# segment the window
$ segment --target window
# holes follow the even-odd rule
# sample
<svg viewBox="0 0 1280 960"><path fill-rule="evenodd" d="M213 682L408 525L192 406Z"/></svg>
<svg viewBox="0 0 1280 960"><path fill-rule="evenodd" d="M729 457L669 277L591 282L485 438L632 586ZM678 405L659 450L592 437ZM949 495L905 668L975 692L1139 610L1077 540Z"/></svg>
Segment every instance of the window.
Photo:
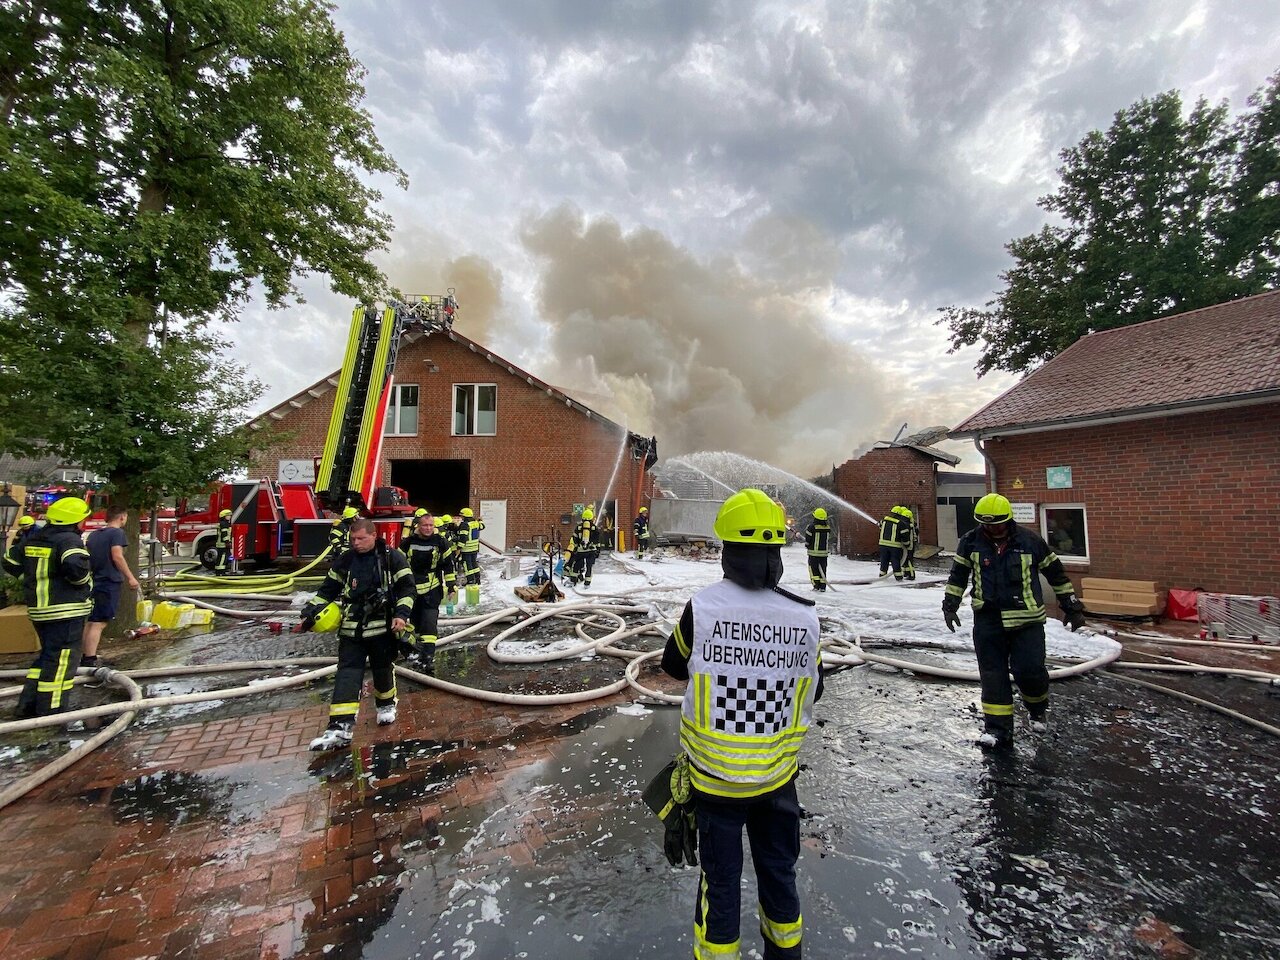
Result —
<svg viewBox="0 0 1280 960"><path fill-rule="evenodd" d="M1087 561L1088 557L1087 522L1085 509L1082 504L1055 504L1042 506L1042 532L1049 545L1059 557L1065 561L1070 560Z"/></svg>
<svg viewBox="0 0 1280 960"><path fill-rule="evenodd" d="M488 436L496 435L496 384L454 384L454 401L453 434L457 436L477 435Z"/></svg>
<svg viewBox="0 0 1280 960"><path fill-rule="evenodd" d="M399 384L394 386L389 400L384 427L384 436L412 436L417 434L419 395L419 386L415 384Z"/></svg>

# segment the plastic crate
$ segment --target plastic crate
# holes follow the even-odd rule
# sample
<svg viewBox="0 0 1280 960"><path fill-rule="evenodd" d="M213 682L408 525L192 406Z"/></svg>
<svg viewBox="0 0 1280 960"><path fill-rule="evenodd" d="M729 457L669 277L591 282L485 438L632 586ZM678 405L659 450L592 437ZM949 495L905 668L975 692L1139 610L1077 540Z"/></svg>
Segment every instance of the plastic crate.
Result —
<svg viewBox="0 0 1280 960"><path fill-rule="evenodd" d="M1280 643L1280 599L1273 596L1253 596L1201 593L1196 604L1200 627L1211 634L1216 633L1221 638L1252 640L1270 643Z"/></svg>

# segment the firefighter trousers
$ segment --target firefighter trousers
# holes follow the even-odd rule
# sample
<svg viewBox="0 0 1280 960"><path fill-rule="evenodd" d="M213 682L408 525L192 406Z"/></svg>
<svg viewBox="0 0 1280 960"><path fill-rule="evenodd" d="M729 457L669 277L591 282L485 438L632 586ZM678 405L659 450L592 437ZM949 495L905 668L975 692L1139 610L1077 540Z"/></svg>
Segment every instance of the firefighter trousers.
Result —
<svg viewBox="0 0 1280 960"><path fill-rule="evenodd" d="M439 586L426 593L416 595L412 616L412 625L418 641L420 654L425 657L433 655L438 633L439 608L443 597L443 590Z"/></svg>
<svg viewBox="0 0 1280 960"><path fill-rule="evenodd" d="M696 806L701 874L694 916L695 957L740 957L741 876L743 868L742 830L746 828L757 879L759 923L764 940L764 960L798 960L801 956L802 919L796 880L796 865L800 851L800 809L794 781L750 802L723 802L699 793Z"/></svg>
<svg viewBox="0 0 1280 960"><path fill-rule="evenodd" d="M813 588L820 591L825 591L827 584L827 572L828 556L808 556L809 575Z"/></svg>
<svg viewBox="0 0 1280 960"><path fill-rule="evenodd" d="M387 631L358 638L339 636L338 665L330 711L329 728L353 726L359 709L359 701L366 665L372 671L376 705L380 707L392 704L397 700L393 663L397 647L395 638Z"/></svg>
<svg viewBox="0 0 1280 960"><path fill-rule="evenodd" d="M86 618L71 619L32 623L41 643L40 653L29 669L15 709L15 716L20 719L68 711L71 688L82 657L82 636Z"/></svg>
<svg viewBox="0 0 1280 960"><path fill-rule="evenodd" d="M880 575L886 574L891 564L894 572L895 579L903 580L902 566L903 548L881 545L879 555Z"/></svg>
<svg viewBox="0 0 1280 960"><path fill-rule="evenodd" d="M982 707L986 729L998 736L1011 736L1013 729L1013 690L1010 678L1011 673L1031 717L1038 719L1047 712L1049 696L1049 680L1046 660L1044 624L1034 624L1009 632L1003 627L998 611L975 613L973 637L980 675Z"/></svg>

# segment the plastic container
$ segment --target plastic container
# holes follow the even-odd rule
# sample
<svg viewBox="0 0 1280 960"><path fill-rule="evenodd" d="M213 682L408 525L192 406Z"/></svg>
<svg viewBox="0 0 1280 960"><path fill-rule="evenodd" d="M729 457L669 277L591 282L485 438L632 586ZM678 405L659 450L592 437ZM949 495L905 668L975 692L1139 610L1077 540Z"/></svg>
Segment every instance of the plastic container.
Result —
<svg viewBox="0 0 1280 960"><path fill-rule="evenodd" d="M207 626L212 625L214 613L211 609L195 608L192 613L190 624L192 626Z"/></svg>
<svg viewBox="0 0 1280 960"><path fill-rule="evenodd" d="M156 625L164 629L177 629L181 613L180 605L169 601L165 601L154 605L152 619Z"/></svg>
<svg viewBox="0 0 1280 960"><path fill-rule="evenodd" d="M181 629L192 625L196 609L195 604L179 604L178 620L177 625Z"/></svg>
<svg viewBox="0 0 1280 960"><path fill-rule="evenodd" d="M466 588L466 604L473 606L479 606L480 602L480 590L479 585L473 584L469 584Z"/></svg>
<svg viewBox="0 0 1280 960"><path fill-rule="evenodd" d="M136 604L136 619L141 622L152 621L155 602L151 600L139 600Z"/></svg>

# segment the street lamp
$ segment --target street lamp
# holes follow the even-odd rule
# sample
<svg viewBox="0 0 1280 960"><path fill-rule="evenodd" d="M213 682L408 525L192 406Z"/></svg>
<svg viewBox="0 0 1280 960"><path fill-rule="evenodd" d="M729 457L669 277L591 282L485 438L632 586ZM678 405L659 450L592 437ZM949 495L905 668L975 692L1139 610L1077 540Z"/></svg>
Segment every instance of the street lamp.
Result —
<svg viewBox="0 0 1280 960"><path fill-rule="evenodd" d="M21 505L11 495L11 486L6 482L3 487L3 493L0 493L0 531L6 534L16 521Z"/></svg>

